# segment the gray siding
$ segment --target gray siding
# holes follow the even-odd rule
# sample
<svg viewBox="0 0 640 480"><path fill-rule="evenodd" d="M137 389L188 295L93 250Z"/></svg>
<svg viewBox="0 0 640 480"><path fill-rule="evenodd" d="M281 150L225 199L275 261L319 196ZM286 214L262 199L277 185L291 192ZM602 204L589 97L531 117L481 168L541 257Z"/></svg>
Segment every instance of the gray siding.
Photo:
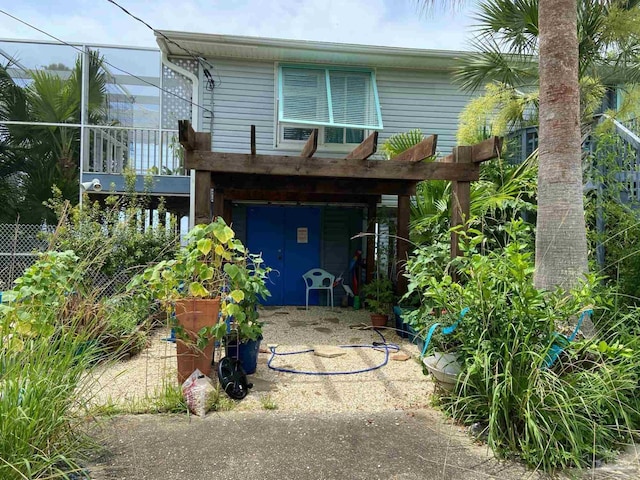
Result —
<svg viewBox="0 0 640 480"><path fill-rule="evenodd" d="M216 152L239 152L250 153L250 125L256 125L256 149L264 154L273 152L274 129L274 63L246 62L209 59L215 68L212 74L216 84L213 90L207 88L206 83L201 80L201 89L204 106L213 109L213 120L202 117L203 128L212 128L212 146ZM200 78L204 78L201 71Z"/></svg>
<svg viewBox="0 0 640 480"><path fill-rule="evenodd" d="M255 123L257 148L260 153L294 155L294 151L274 148L276 132L275 123L275 65L271 62L236 61L211 58L207 60L216 68L212 75L217 84L212 90L207 88L200 70L202 104L213 111L213 119L206 113L201 112L202 130L212 130L212 146L215 151L228 152L249 152L250 125ZM449 73L412 70L377 69L376 73L384 130L380 133L379 144L383 143L390 135L417 128L428 134L438 134L438 152L448 154L454 146L459 114L472 97L453 86ZM396 206L396 196L383 196L383 205ZM319 149L318 154L335 157L343 156L340 152L323 152Z"/></svg>
<svg viewBox="0 0 640 480"><path fill-rule="evenodd" d="M438 134L438 153L449 154L455 143L459 114L473 96L462 92L452 84L450 74L442 72L378 69L376 73L384 129L379 138L379 144L383 143L390 135L417 128L427 135Z"/></svg>

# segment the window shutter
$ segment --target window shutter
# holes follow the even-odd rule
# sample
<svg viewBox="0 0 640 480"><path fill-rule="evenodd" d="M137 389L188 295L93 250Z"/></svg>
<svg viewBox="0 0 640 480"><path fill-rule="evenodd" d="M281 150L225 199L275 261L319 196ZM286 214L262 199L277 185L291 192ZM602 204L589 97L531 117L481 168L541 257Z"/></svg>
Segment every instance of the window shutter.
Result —
<svg viewBox="0 0 640 480"><path fill-rule="evenodd" d="M279 77L279 121L283 123L364 129L382 129L382 124L374 72L332 68L281 66Z"/></svg>
<svg viewBox="0 0 640 480"><path fill-rule="evenodd" d="M281 71L281 103L283 118L298 123L325 124L330 122L329 107L329 100L327 94L327 82L325 69L312 69L283 67Z"/></svg>

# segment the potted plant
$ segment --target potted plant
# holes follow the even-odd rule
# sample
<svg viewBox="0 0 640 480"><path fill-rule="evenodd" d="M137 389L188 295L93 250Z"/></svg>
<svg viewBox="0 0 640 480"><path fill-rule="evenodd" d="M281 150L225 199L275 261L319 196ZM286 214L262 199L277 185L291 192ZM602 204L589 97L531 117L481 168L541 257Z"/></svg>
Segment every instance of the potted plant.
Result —
<svg viewBox="0 0 640 480"><path fill-rule="evenodd" d="M261 254L247 254L243 262L226 265L225 270L229 277L230 288L243 293L241 301L228 303L225 312L231 320L230 324L231 332L225 337L227 351L227 355L238 358L246 374L255 373L257 366L257 358L262 335L263 324L259 319L259 312L257 308L259 301L267 298L270 294L265 284L265 279L271 268L264 267Z"/></svg>
<svg viewBox="0 0 640 480"><path fill-rule="evenodd" d="M429 325L425 325L426 338L421 351L422 361L427 370L432 374L437 385L445 391L450 391L454 389L462 369L457 348L462 344L458 336L457 326L470 309L466 308L461 311L456 320L448 326L443 325L435 319L456 318L455 316L449 314L443 309L435 316L433 309L428 313ZM426 357L426 353L432 345L433 353Z"/></svg>
<svg viewBox="0 0 640 480"><path fill-rule="evenodd" d="M187 245L180 249L173 260L162 261L144 272L142 278L153 292L168 308L169 313L174 308L175 315L170 316L177 340L178 376L180 384L197 368L206 375L210 374L215 338L222 338L226 331L225 316L229 314L229 305L243 300L245 294L241 289L228 289L228 272L231 266L244 263L245 249L241 242L235 238L233 230L219 217L211 223L194 227L187 236Z"/></svg>
<svg viewBox="0 0 640 480"><path fill-rule="evenodd" d="M371 321L374 328L378 328L385 327L387 324L392 305L394 300L393 287L392 283L389 279L378 276L378 277L362 287L362 293L365 295L367 308L371 314Z"/></svg>

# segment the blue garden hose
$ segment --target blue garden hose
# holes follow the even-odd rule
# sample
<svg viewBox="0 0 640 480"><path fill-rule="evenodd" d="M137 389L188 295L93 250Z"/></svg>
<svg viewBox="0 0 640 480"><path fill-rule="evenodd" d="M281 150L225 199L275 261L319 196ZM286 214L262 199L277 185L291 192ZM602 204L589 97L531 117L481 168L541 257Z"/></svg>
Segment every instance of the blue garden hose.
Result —
<svg viewBox="0 0 640 480"><path fill-rule="evenodd" d="M554 335L553 343L548 352L544 362L544 368L551 368L560 355L569 344L574 340L584 321L588 317L592 316L593 310L591 309L587 309L582 312L574 330L568 337L556 332Z"/></svg>
<svg viewBox="0 0 640 480"><path fill-rule="evenodd" d="M297 370L272 366L272 362L276 356L280 356L295 355L313 352L314 348L295 352L279 353L275 352L277 347L270 347L271 355L267 365L270 369L281 372L297 374L322 376L345 375L349 375L363 373L381 368L388 363L389 355L389 351L397 352L401 349L397 344L387 343L381 332L375 330L381 338L382 342L373 342L372 344L354 345L341 345L340 348L370 348L379 351L385 351L385 356L384 361L380 364L376 366L358 370L350 371L328 372L317 372Z"/></svg>

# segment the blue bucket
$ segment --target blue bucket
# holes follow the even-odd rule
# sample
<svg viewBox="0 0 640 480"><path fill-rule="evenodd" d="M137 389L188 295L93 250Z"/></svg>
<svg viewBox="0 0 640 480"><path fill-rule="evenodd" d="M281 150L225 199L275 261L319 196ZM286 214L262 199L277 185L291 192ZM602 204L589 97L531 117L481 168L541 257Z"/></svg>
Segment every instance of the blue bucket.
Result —
<svg viewBox="0 0 640 480"><path fill-rule="evenodd" d="M254 374L257 368L257 362L260 344L263 337L260 337L256 340L251 340L239 344L239 360L246 374Z"/></svg>
<svg viewBox="0 0 640 480"><path fill-rule="evenodd" d="M232 340L225 342L226 356L233 358L237 358L240 362L242 367L246 374L254 374L257 368L257 362L260 344L262 339L262 335L256 340L250 340L238 344L236 340Z"/></svg>

